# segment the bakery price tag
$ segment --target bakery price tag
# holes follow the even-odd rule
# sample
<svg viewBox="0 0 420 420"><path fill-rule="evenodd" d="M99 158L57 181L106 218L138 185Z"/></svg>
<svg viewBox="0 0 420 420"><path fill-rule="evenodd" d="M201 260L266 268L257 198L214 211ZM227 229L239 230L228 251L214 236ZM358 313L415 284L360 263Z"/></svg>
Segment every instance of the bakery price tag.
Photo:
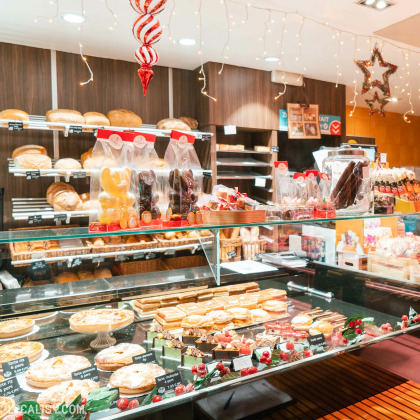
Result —
<svg viewBox="0 0 420 420"><path fill-rule="evenodd" d="M73 259L71 263L71 267L76 267L81 265L82 264L82 260L79 256L78 258Z"/></svg>
<svg viewBox="0 0 420 420"><path fill-rule="evenodd" d="M65 214L57 214L55 215L54 216L54 221L57 222L59 221L62 222L67 220L67 215Z"/></svg>
<svg viewBox="0 0 420 420"><path fill-rule="evenodd" d="M210 363L208 363L205 365L208 373L212 372L216 367L219 362L223 362L221 360L217 360ZM219 372L217 370L215 373L215 376L220 376Z"/></svg>
<svg viewBox="0 0 420 420"><path fill-rule="evenodd" d="M270 355L269 357L271 357L271 355L272 351L270 346L265 346L263 347L259 347L254 350L254 356L258 361L261 356L262 356L264 351L268 351Z"/></svg>
<svg viewBox="0 0 420 420"><path fill-rule="evenodd" d="M239 371L244 368L249 368L254 365L252 363L251 355L242 355L244 356L240 356L233 358L232 363L232 370L235 371Z"/></svg>
<svg viewBox="0 0 420 420"><path fill-rule="evenodd" d="M326 343L324 334L321 333L313 336L309 336L308 339L307 339L310 346L326 346Z"/></svg>
<svg viewBox="0 0 420 420"><path fill-rule="evenodd" d="M265 187L266 185L266 180L265 178L257 177L255 179L255 186L258 187Z"/></svg>
<svg viewBox="0 0 420 420"><path fill-rule="evenodd" d="M77 171L73 172L73 178L86 178L86 172L84 171Z"/></svg>
<svg viewBox="0 0 420 420"><path fill-rule="evenodd" d="M72 134L78 134L82 133L82 127L77 125L70 125L69 129L69 133Z"/></svg>
<svg viewBox="0 0 420 420"><path fill-rule="evenodd" d="M156 254L151 252L152 253L147 254L146 256L146 260L148 260L156 258Z"/></svg>
<svg viewBox="0 0 420 420"><path fill-rule="evenodd" d="M234 125L225 125L224 128L224 134L227 135L233 135L237 134L236 126Z"/></svg>
<svg viewBox="0 0 420 420"><path fill-rule="evenodd" d="M204 141L210 141L211 139L211 135L209 134L203 134L201 138L203 142Z"/></svg>
<svg viewBox="0 0 420 420"><path fill-rule="evenodd" d="M26 178L27 180L40 178L40 171L38 170L32 170L30 171L26 171Z"/></svg>
<svg viewBox="0 0 420 420"><path fill-rule="evenodd" d="M14 377L0 382L0 396L7 397L12 397L21 393L22 391L20 387L16 377Z"/></svg>
<svg viewBox="0 0 420 420"><path fill-rule="evenodd" d="M6 379L10 378L19 374L26 372L26 371L30 366L29 358L27 357L23 357L18 359L17 359L7 362L2 363L3 375Z"/></svg>
<svg viewBox="0 0 420 420"><path fill-rule="evenodd" d="M157 363L155 355L153 351L139 355L135 356L131 359L133 359L133 363Z"/></svg>
<svg viewBox="0 0 420 420"><path fill-rule="evenodd" d="M8 127L9 131L19 131L23 130L23 122L19 121L15 121L17 122L10 122L8 123Z"/></svg>
<svg viewBox="0 0 420 420"><path fill-rule="evenodd" d="M380 163L381 163L385 164L387 161L387 153L380 153Z"/></svg>
<svg viewBox="0 0 420 420"><path fill-rule="evenodd" d="M39 260L41 261L36 261L31 264L31 266L32 270L36 271L41 270L45 270L46 268L46 262L43 260Z"/></svg>
<svg viewBox="0 0 420 420"><path fill-rule="evenodd" d="M237 255L237 254L236 250L233 250L229 252L228 251L227 255L229 259L232 258L236 257Z"/></svg>
<svg viewBox="0 0 420 420"><path fill-rule="evenodd" d="M124 262L127 258L127 256L126 255L122 255L120 254L121 255L116 255L115 257L115 261L120 262Z"/></svg>
<svg viewBox="0 0 420 420"><path fill-rule="evenodd" d="M120 398L120 395L119 388L109 388L109 392L110 391L116 390L117 391L117 395L115 399L111 402L110 408L112 409L113 408L117 408L117 403Z"/></svg>
<svg viewBox="0 0 420 420"><path fill-rule="evenodd" d="M138 253L134 253L132 257L133 260L139 260L144 258L144 252L136 252Z"/></svg>
<svg viewBox="0 0 420 420"><path fill-rule="evenodd" d="M28 224L31 224L38 223L42 222L42 215L32 215L34 216L29 216L28 219Z"/></svg>
<svg viewBox="0 0 420 420"><path fill-rule="evenodd" d="M174 249L167 249L164 253L165 256L174 256L176 252L176 250Z"/></svg>
<svg viewBox="0 0 420 420"><path fill-rule="evenodd" d="M72 379L75 380L84 380L89 379L98 382L100 381L98 369L97 369L96 365L88 368L87 368L73 372L72 373Z"/></svg>
<svg viewBox="0 0 420 420"><path fill-rule="evenodd" d="M279 151L279 147L277 146L272 146L271 148L271 152L278 153Z"/></svg>
<svg viewBox="0 0 420 420"><path fill-rule="evenodd" d="M105 261L105 260L104 256L98 256L93 258L92 259L92 263L101 263Z"/></svg>
<svg viewBox="0 0 420 420"><path fill-rule="evenodd" d="M161 395L166 393L166 392L174 390L178 385L182 384L182 379L179 371L174 371L174 372L160 376L156 377L155 380L156 380L157 394Z"/></svg>

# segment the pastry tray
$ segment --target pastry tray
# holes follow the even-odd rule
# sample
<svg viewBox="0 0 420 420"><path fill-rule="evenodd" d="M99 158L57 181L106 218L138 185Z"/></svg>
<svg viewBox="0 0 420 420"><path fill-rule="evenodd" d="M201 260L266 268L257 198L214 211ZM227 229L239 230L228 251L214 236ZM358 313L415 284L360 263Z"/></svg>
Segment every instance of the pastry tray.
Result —
<svg viewBox="0 0 420 420"><path fill-rule="evenodd" d="M156 240L158 244L157 247L162 248L169 248L174 246L178 246L194 244L200 244L200 240L198 237L192 238L185 238L177 239L179 238L169 239L162 239L157 235L153 235L154 239ZM206 241L214 238L214 236L211 232L209 235L205 236L200 236L201 240L205 240ZM182 231L182 229L179 230Z"/></svg>
<svg viewBox="0 0 420 420"><path fill-rule="evenodd" d="M92 253L101 253L120 252L134 250L139 250L155 248L159 247L157 240L150 235L147 235L150 240L149 242L140 243L140 242L136 243L126 244L122 242L118 244L107 244L104 246L95 247L90 239L87 240L87 244L90 249ZM133 235L137 237L139 235Z"/></svg>

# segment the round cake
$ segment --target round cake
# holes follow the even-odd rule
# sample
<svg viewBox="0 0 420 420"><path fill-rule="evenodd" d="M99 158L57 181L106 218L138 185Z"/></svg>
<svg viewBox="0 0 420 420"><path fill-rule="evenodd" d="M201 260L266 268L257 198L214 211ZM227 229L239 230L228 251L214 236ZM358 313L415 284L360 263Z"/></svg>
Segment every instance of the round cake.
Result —
<svg viewBox="0 0 420 420"><path fill-rule="evenodd" d="M123 367L112 374L109 381L111 387L118 387L121 394L138 394L150 391L156 384L155 378L165 374L165 370L157 364L132 364L132 365Z"/></svg>
<svg viewBox="0 0 420 420"><path fill-rule="evenodd" d="M32 362L40 358L42 354L44 348L43 344L38 342L25 341L23 342L18 342L7 344L0 346L0 368L3 362L7 362L18 359L24 357L28 357L30 362Z"/></svg>
<svg viewBox="0 0 420 420"><path fill-rule="evenodd" d="M32 330L36 322L32 319L14 319L12 320L4 321L0 322L0 339L17 337L18 336L26 334L32 331Z"/></svg>
<svg viewBox="0 0 420 420"><path fill-rule="evenodd" d="M4 397L0 396L0 420L1 420L9 414L13 413L14 411L15 406L15 402L12 398Z"/></svg>
<svg viewBox="0 0 420 420"><path fill-rule="evenodd" d="M87 398L92 391L99 388L99 385L95 382L91 380L74 380L70 381L67 381L55 386L49 388L41 393L38 397L37 402L41 407L43 414L48 416L64 402L67 406L72 402L80 395L84 398Z"/></svg>
<svg viewBox="0 0 420 420"><path fill-rule="evenodd" d="M254 323L263 322L265 322L271 319L271 317L268 313L268 312L262 309L251 309L251 312L253 320Z"/></svg>
<svg viewBox="0 0 420 420"><path fill-rule="evenodd" d="M137 344L125 343L121 343L114 346L105 349L99 352L95 357L95 362L99 369L107 371L114 371L122 367L133 364L133 357L145 353L146 351L143 347Z"/></svg>
<svg viewBox="0 0 420 420"><path fill-rule="evenodd" d="M72 372L87 368L91 366L91 364L88 359L82 356L72 355L63 355L61 356L53 357L30 367L26 372L25 377L28 384L38 388L48 388L50 387L72 379Z"/></svg>
<svg viewBox="0 0 420 420"><path fill-rule="evenodd" d="M329 322L320 320L315 322L310 326L309 330L309 334L312 335L323 334L327 338L332 336L334 328L334 325Z"/></svg>
<svg viewBox="0 0 420 420"><path fill-rule="evenodd" d="M291 322L292 326L297 330L306 331L308 331L313 321L312 317L306 314L301 314L294 317Z"/></svg>
<svg viewBox="0 0 420 420"><path fill-rule="evenodd" d="M91 332L115 330L116 329L132 323L134 319L134 314L131 310L113 309L100 309L96 310L89 310L78 312L70 317L70 325L76 332Z"/></svg>

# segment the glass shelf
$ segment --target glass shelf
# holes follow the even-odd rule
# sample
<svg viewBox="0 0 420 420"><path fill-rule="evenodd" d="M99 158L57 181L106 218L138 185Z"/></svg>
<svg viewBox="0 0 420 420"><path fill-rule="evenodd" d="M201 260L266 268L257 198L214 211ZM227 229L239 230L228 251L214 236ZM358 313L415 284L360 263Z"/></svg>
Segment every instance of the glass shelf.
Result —
<svg viewBox="0 0 420 420"><path fill-rule="evenodd" d="M53 229L40 229L12 231L6 231L0 232L0 243L4 243L19 242L37 240L46 240L109 236L146 234L167 232L186 231L197 231L207 229L222 229L240 227L265 226L279 226L295 224L308 224L340 221L360 219L369 219L395 217L403 217L420 216L420 212L414 213L397 213L386 215L380 215L370 214L323 219L289 220L282 220L258 222L259 223L209 225L179 226L168 228L159 228L144 230L131 230L108 232L98 232L90 233L88 227L62 228L58 227Z"/></svg>

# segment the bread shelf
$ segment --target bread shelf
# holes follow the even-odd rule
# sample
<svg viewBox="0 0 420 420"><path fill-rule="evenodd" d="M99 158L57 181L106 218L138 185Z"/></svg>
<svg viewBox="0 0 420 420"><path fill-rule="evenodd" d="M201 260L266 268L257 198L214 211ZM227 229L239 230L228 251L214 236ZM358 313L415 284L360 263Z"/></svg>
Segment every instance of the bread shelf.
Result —
<svg viewBox="0 0 420 420"><path fill-rule="evenodd" d="M228 172L218 171L217 178L220 179L252 179L259 178L272 179L272 175L263 175L258 173L252 172Z"/></svg>
<svg viewBox="0 0 420 420"><path fill-rule="evenodd" d="M31 129L40 130L63 131L65 137L68 137L72 130L78 131L81 129L83 133L95 133L94 130L101 129L105 129L117 131L128 131L147 133L156 135L158 137L169 137L172 130L165 130L157 129L155 125L144 124L138 128L113 126L90 125L84 124L70 124L68 123L46 122L46 116L29 115L29 122L25 121L23 123L28 126L23 128L23 130ZM213 135L211 132L201 132L196 130L192 130L185 133L194 135L196 139L205 140L210 140ZM0 119L0 127L13 131L12 124L21 123L23 122L20 120ZM81 133L72 133L76 135Z"/></svg>
<svg viewBox="0 0 420 420"><path fill-rule="evenodd" d="M266 162L259 161L255 159L249 158L217 158L216 163L219 166L237 166L258 167L271 167L271 164Z"/></svg>
<svg viewBox="0 0 420 420"><path fill-rule="evenodd" d="M250 149L247 149L243 150L217 150L217 153L227 153L244 154L272 154L272 152L270 151L257 151Z"/></svg>
<svg viewBox="0 0 420 420"><path fill-rule="evenodd" d="M95 210L60 211L54 211L53 207L49 204L45 198L12 198L12 216L14 220L26 220L30 223L35 223L40 222L43 220L57 220L65 217L64 222L69 223L71 218L89 217L92 214L96 214ZM33 220L40 217L40 220Z"/></svg>

